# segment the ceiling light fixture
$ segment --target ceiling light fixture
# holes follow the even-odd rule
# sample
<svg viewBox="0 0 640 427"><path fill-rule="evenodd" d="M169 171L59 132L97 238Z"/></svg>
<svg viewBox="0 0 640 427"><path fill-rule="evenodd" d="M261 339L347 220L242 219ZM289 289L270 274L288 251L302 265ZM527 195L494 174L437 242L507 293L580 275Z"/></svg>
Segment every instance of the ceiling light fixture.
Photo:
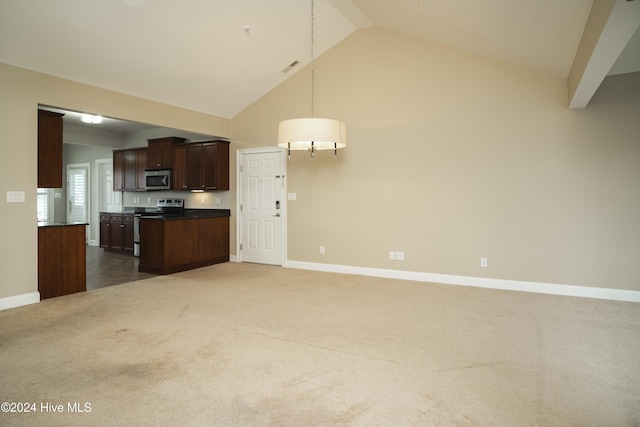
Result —
<svg viewBox="0 0 640 427"><path fill-rule="evenodd" d="M277 145L288 149L289 159L291 156L291 150L305 150L309 151L313 160L316 151L323 150L334 150L334 156L337 156L337 150L346 147L346 131L345 124L340 121L332 119L314 117L314 100L315 84L314 61L314 2L311 0L311 117L284 120L279 123Z"/></svg>
<svg viewBox="0 0 640 427"><path fill-rule="evenodd" d="M82 114L81 117L81 121L85 123L94 124L99 124L103 122L103 118L101 116L97 115Z"/></svg>

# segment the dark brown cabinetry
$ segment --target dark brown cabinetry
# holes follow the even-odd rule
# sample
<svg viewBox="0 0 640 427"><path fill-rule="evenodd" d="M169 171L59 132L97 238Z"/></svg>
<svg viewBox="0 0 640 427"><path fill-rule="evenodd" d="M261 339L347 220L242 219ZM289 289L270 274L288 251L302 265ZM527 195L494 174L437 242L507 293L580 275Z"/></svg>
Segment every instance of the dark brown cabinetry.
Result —
<svg viewBox="0 0 640 427"><path fill-rule="evenodd" d="M173 146L173 186L172 184L174 190L188 190L186 179L186 149L185 144L177 144Z"/></svg>
<svg viewBox="0 0 640 427"><path fill-rule="evenodd" d="M50 298L86 290L86 259L85 224L52 226L38 227L38 288L41 299Z"/></svg>
<svg viewBox="0 0 640 427"><path fill-rule="evenodd" d="M136 169L137 173L136 186L135 184L136 191L145 191L146 189L145 175L145 171L147 167L148 150L144 149L137 150Z"/></svg>
<svg viewBox="0 0 640 427"><path fill-rule="evenodd" d="M38 110L38 188L62 188L63 156L63 114L56 113L42 110Z"/></svg>
<svg viewBox="0 0 640 427"><path fill-rule="evenodd" d="M113 152L114 186L114 190L121 191L145 191L145 183L144 172L147 167L147 148L135 148L137 149L117 150Z"/></svg>
<svg viewBox="0 0 640 427"><path fill-rule="evenodd" d="M189 143L185 143L186 139L175 137L148 139L149 144L147 148L141 148L122 150L115 150L113 154L114 176L114 190L121 191L145 191L145 169L173 169L172 188L179 191L200 190L217 190L222 191L229 190L229 142L221 140Z"/></svg>
<svg viewBox="0 0 640 427"><path fill-rule="evenodd" d="M186 185L188 190L229 190L229 141L208 141L204 142L185 144L185 170L184 174Z"/></svg>
<svg viewBox="0 0 640 427"><path fill-rule="evenodd" d="M124 187L124 151L113 151L113 189L117 191L122 191Z"/></svg>
<svg viewBox="0 0 640 427"><path fill-rule="evenodd" d="M123 251L133 253L134 243L134 215L128 214L100 213L100 246L106 249Z"/></svg>
<svg viewBox="0 0 640 427"><path fill-rule="evenodd" d="M147 169L168 169L173 168L173 148L174 144L182 143L186 141L186 139L177 137L166 137L162 138L148 139L148 148Z"/></svg>
<svg viewBox="0 0 640 427"><path fill-rule="evenodd" d="M191 218L167 220L143 217L140 221L140 259L139 270L155 274L169 274L223 262L229 261L229 216L202 218Z"/></svg>

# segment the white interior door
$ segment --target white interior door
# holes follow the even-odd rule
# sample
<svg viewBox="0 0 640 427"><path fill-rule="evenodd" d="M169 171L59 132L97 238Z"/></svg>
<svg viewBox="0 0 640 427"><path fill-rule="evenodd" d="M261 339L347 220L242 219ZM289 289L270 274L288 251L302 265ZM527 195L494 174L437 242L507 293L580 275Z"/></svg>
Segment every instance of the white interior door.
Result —
<svg viewBox="0 0 640 427"><path fill-rule="evenodd" d="M284 197L284 184L283 151L275 149L269 152L241 152L240 157L241 204L240 208L241 218L241 233L240 259L244 262L250 262L274 265L283 265L284 254L283 247L283 221L285 214Z"/></svg>
<svg viewBox="0 0 640 427"><path fill-rule="evenodd" d="M118 191L113 191L113 164L112 159L108 159L104 160L100 160L98 164L98 188L99 212L122 212L122 193Z"/></svg>

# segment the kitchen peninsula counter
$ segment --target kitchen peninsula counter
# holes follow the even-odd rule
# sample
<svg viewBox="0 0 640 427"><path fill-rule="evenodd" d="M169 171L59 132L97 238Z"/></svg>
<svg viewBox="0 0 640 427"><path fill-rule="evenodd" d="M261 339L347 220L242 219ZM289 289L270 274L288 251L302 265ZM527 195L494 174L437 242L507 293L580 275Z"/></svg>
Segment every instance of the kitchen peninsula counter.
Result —
<svg viewBox="0 0 640 427"><path fill-rule="evenodd" d="M85 226L89 225L88 223L78 222L65 222L43 221L38 221L37 224L39 228L42 227L56 227L77 226Z"/></svg>
<svg viewBox="0 0 640 427"><path fill-rule="evenodd" d="M230 216L230 209L185 209L180 213L166 213L158 212L157 208L135 208L125 207L122 212L122 214L140 214L147 218L172 219L199 218L228 217Z"/></svg>
<svg viewBox="0 0 640 427"><path fill-rule="evenodd" d="M152 215L146 214L140 218L140 256L139 271L157 274L169 274L223 262L229 262L229 225L230 209L185 209L183 213L156 214Z"/></svg>
<svg viewBox="0 0 640 427"><path fill-rule="evenodd" d="M87 223L70 222L38 222L38 288L41 299L51 298L78 292L86 291L86 227Z"/></svg>

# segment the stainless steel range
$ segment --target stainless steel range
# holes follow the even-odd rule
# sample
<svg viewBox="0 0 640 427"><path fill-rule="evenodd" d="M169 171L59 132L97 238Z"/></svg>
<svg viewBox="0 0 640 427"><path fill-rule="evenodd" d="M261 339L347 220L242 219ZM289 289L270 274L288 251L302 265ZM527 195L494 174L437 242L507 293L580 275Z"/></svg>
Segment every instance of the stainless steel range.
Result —
<svg viewBox="0 0 640 427"><path fill-rule="evenodd" d="M156 208L137 208L134 213L134 256L140 256L140 229L139 222L141 217L154 217L170 215L180 215L184 214L184 199L180 198L167 198L157 200Z"/></svg>

